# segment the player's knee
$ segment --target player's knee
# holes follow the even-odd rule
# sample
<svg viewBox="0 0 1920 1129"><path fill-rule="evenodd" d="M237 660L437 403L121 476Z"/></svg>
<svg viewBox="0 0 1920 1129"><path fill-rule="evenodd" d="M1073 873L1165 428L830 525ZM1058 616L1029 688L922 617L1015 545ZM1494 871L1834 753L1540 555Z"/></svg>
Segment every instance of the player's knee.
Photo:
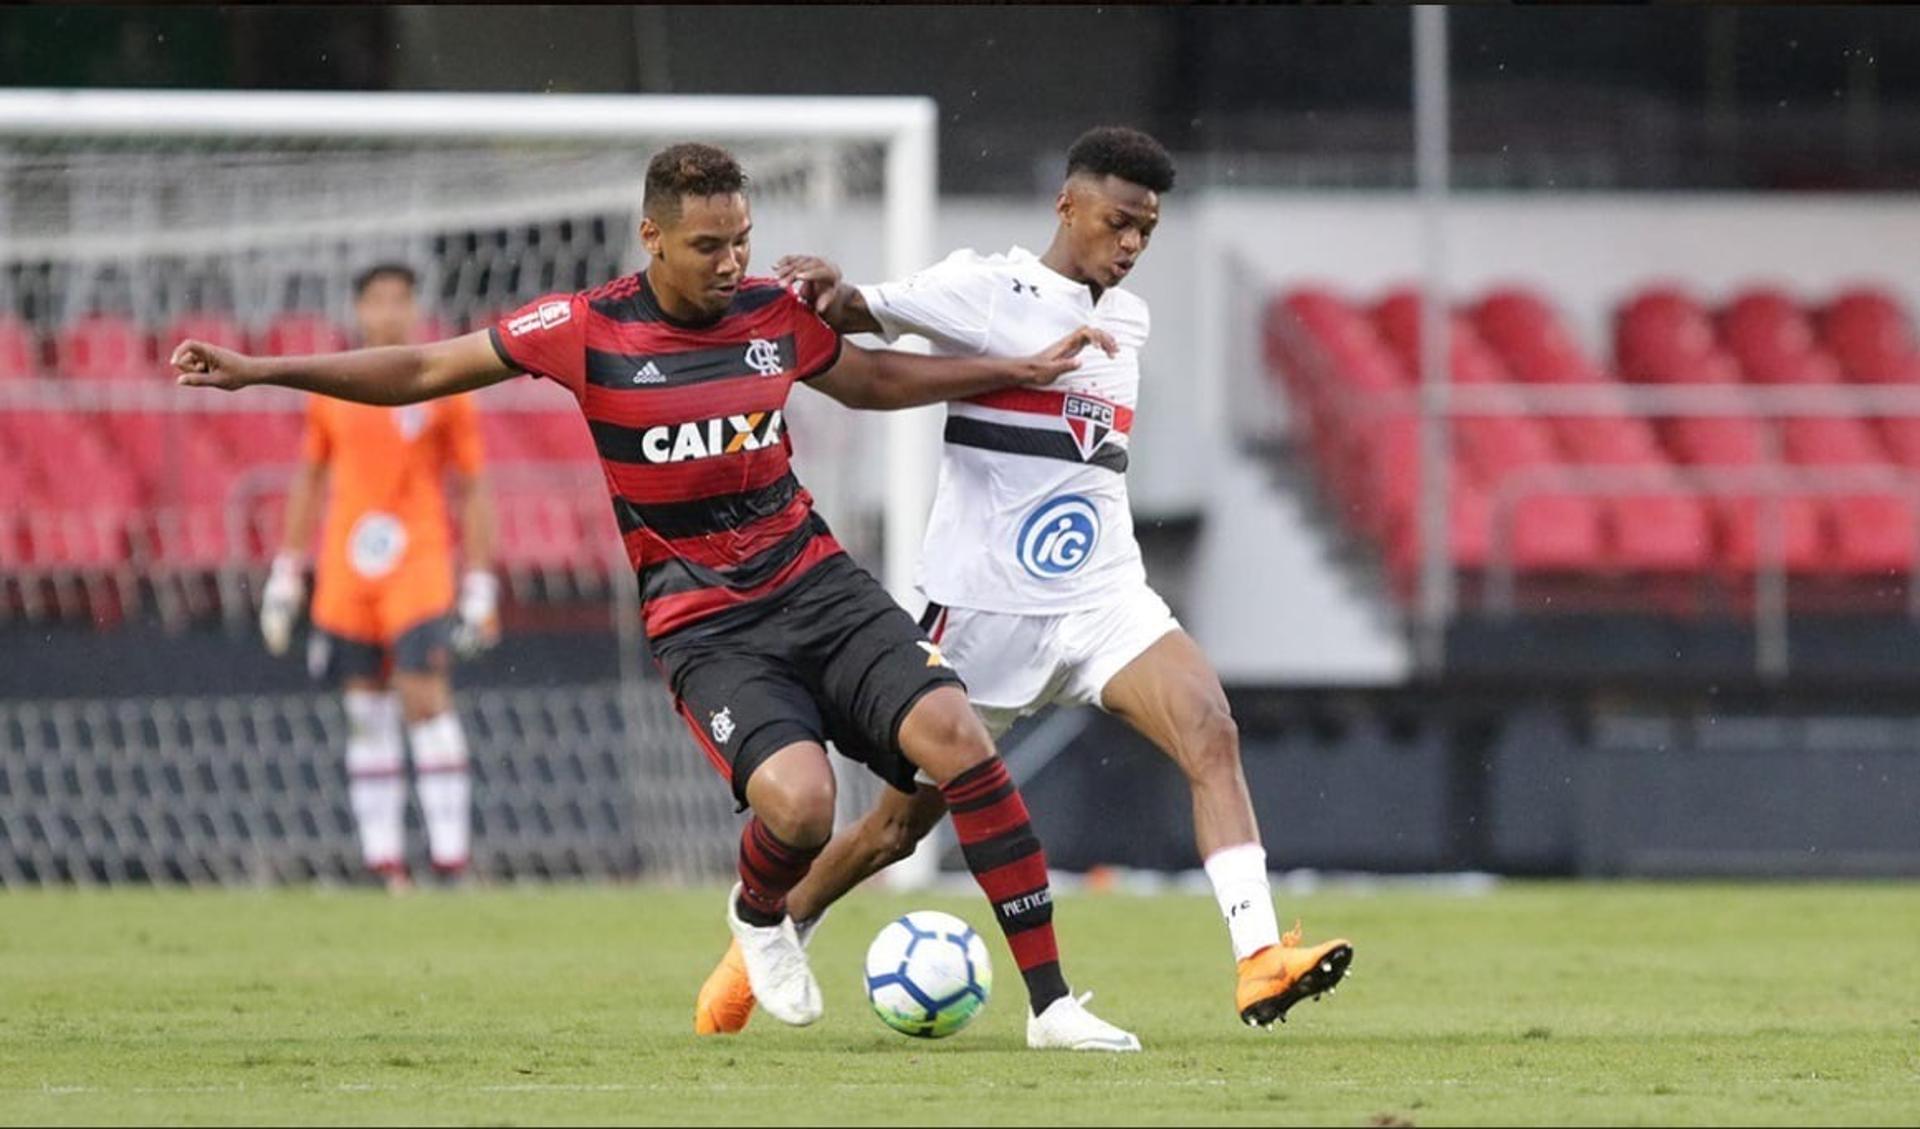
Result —
<svg viewBox="0 0 1920 1129"><path fill-rule="evenodd" d="M825 843L832 835L835 810L835 791L832 775L828 774L784 782L756 804L756 813L778 839L796 847L811 848Z"/></svg>
<svg viewBox="0 0 1920 1129"><path fill-rule="evenodd" d="M947 712L935 719L925 732L925 740L943 763L954 767L956 774L983 763L997 754L989 733L970 710Z"/></svg>

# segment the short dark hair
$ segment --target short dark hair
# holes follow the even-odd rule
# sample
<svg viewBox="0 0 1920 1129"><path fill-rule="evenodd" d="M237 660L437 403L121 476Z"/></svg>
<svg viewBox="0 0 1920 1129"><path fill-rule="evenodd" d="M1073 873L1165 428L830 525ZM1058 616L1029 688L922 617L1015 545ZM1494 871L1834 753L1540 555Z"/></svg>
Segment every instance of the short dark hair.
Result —
<svg viewBox="0 0 1920 1129"><path fill-rule="evenodd" d="M1158 193L1168 191L1173 185L1175 177L1174 164L1166 149L1149 134L1120 125L1091 128L1074 142L1068 153L1067 172L1069 177L1082 172L1097 176L1113 175Z"/></svg>
<svg viewBox="0 0 1920 1129"><path fill-rule="evenodd" d="M708 144L688 142L671 146L657 153L649 163L646 177L643 207L645 214L658 220L674 218L678 213L681 199L686 196L710 196L745 192L748 178L737 161L727 150Z"/></svg>
<svg viewBox="0 0 1920 1129"><path fill-rule="evenodd" d="M417 291L418 287L417 273L410 265L398 262L383 262L369 266L356 275L353 281L353 291L356 299L362 296L372 283L382 278L396 278L404 281L410 291Z"/></svg>

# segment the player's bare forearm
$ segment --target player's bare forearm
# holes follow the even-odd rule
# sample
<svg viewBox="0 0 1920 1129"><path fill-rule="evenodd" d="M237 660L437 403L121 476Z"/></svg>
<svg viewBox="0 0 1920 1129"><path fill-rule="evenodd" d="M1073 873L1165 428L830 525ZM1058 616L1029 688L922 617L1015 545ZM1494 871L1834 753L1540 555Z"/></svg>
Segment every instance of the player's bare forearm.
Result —
<svg viewBox="0 0 1920 1129"><path fill-rule="evenodd" d="M252 357L198 341L181 342L171 359L181 385L235 389L257 385L281 386L360 403L387 406L414 403L484 387L516 374L501 361L486 333L479 332L425 345L388 346L301 357Z"/></svg>
<svg viewBox="0 0 1920 1129"><path fill-rule="evenodd" d="M464 496L462 508L462 547L467 569L477 571L490 571L493 564L497 526L496 513L485 476L477 474L464 479Z"/></svg>
<svg viewBox="0 0 1920 1129"><path fill-rule="evenodd" d="M819 311L820 315L833 329L842 334L863 333L882 333L882 326L870 310L864 296L857 287L840 281L826 300L826 305Z"/></svg>
<svg viewBox="0 0 1920 1129"><path fill-rule="evenodd" d="M1083 326L1038 354L1017 358L990 357L938 358L892 350L869 351L850 345L843 347L840 361L827 373L811 382L814 388L851 407L870 410L897 410L970 397L1010 387L1046 385L1081 365L1077 355L1091 345L1112 354L1117 347L1105 331Z"/></svg>
<svg viewBox="0 0 1920 1129"><path fill-rule="evenodd" d="M326 469L323 463L307 461L299 465L290 484L286 503L282 552L295 556L304 556L310 548L315 530Z"/></svg>

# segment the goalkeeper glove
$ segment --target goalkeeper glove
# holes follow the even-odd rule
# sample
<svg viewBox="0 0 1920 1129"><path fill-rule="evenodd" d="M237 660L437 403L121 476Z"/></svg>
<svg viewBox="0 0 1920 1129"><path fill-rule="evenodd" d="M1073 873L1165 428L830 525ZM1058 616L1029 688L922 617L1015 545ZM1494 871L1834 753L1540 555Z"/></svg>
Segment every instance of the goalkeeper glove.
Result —
<svg viewBox="0 0 1920 1129"><path fill-rule="evenodd" d="M462 658L470 658L495 645L499 640L498 603L498 580L492 573L473 569L464 575L459 596L457 621L452 640L455 652Z"/></svg>
<svg viewBox="0 0 1920 1129"><path fill-rule="evenodd" d="M295 555L283 552L275 557L263 592L260 625L265 644L270 653L277 656L285 654L290 647L293 629L305 597L305 583L300 563Z"/></svg>

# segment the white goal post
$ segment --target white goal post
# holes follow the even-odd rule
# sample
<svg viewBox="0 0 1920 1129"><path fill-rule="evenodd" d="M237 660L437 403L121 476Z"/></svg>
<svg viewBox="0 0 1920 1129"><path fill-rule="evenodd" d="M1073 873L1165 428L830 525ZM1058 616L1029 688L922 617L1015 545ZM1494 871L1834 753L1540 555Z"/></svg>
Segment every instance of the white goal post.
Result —
<svg viewBox="0 0 1920 1129"><path fill-rule="evenodd" d="M586 287L643 265L636 233L646 160L655 150L681 140L726 144L747 169L755 206L755 267L762 274L782 253L814 252L838 259L854 279L905 276L934 260L937 110L929 98L523 94L206 92L19 89L0 91L0 317L28 323L44 342L106 305L155 336L212 300L253 332L286 309L315 307L338 324L348 321L351 276L372 262L398 258L420 266L422 292L449 332L472 328L540 293ZM933 490L940 441L938 408L877 414L850 412L809 393L796 393L792 414L798 472L847 544L861 547L898 601L918 614L912 575ZM106 407L97 387L50 371L46 380L0 380L0 410L220 411L151 379L114 382L133 409ZM495 401L503 412L524 408L527 396L507 387ZM847 803L865 805L871 789L847 788Z"/></svg>
<svg viewBox="0 0 1920 1129"><path fill-rule="evenodd" d="M874 265L888 277L900 277L931 263L936 195L936 109L931 99L906 97L817 97L112 91L0 90L0 177L21 162L20 143L126 139L138 142L280 141L487 142L508 141L664 144L693 138L747 147L742 158L754 176L754 146L868 144L880 150L881 261ZM938 449L937 409L888 414L884 423L882 572L889 590L912 610L917 605L910 578L931 496ZM17 263L38 253L73 254L79 243L106 240L108 232L33 229L34 216L10 215L0 203L0 262ZM631 180L550 186L556 206L632 209L637 218L641 184ZM834 208L843 189L831 177L816 176L807 190L813 208ZM395 201L393 224L430 222L431 200ZM815 249L803 241L775 246L760 238L761 267L779 253ZM191 232L156 230L146 233L156 246L191 238ZM486 209L466 201L467 222L486 222ZM494 211L497 218L513 219L511 204Z"/></svg>

